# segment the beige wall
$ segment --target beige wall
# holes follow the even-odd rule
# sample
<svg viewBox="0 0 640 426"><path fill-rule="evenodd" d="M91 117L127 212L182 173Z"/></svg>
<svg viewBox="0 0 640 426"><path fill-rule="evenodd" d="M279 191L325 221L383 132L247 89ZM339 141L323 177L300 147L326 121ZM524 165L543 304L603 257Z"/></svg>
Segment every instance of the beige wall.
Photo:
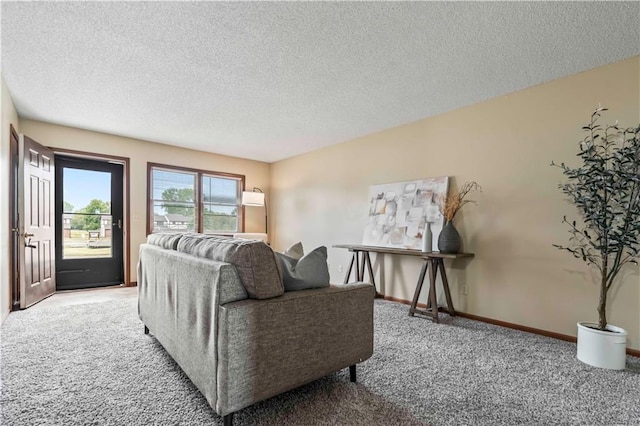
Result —
<svg viewBox="0 0 640 426"><path fill-rule="evenodd" d="M269 195L270 164L261 162L185 149L133 139L30 120L22 119L20 131L45 146L102 154L126 157L130 158L131 242L131 281L137 281L136 266L138 259L138 246L146 240L147 162L151 162L213 171L233 173L245 175L246 188L259 187ZM264 232L264 209L246 207L246 232Z"/></svg>
<svg viewBox="0 0 640 426"><path fill-rule="evenodd" d="M299 240L309 249L319 245L328 245L332 282L342 282L344 274L337 269L348 266L350 258L348 251L331 248L332 244L361 242L367 207L367 194L369 185L444 175L451 176L454 189L467 180L475 180L484 187L477 206L466 206L455 221L463 237L465 250L477 253L473 260L448 264L455 308L468 313L575 336L576 321L595 320L598 289L584 263L552 247L552 243L566 243L569 235L561 220L564 214L571 216L576 211L563 198L556 185L563 179L560 171L549 166L551 160L574 162L578 143L583 136L580 127L588 122L591 112L600 103L612 110L605 118L631 126L640 122L640 57L635 58L602 67L454 111L272 164L272 211L276 249L282 249ZM631 347L640 349L640 287L637 267L630 267L623 276L623 285L614 291L610 306L610 322L628 329ZM384 261L374 260L379 289L389 296L407 300L412 298L420 266L417 259L387 255ZM468 286L468 295L462 295L462 284Z"/></svg>
<svg viewBox="0 0 640 426"><path fill-rule="evenodd" d="M477 180L484 188L479 205L466 207L455 221L464 238L465 249L476 253L475 259L450 265L450 279L456 308L469 313L575 336L575 321L596 319L597 288L584 264L552 248L550 244L567 242L568 234L560 222L563 215L574 213L555 186L563 179L559 171L548 166L551 160L571 162L575 157L576 143L582 136L578 128L586 122L593 108L600 102L612 110L607 118L631 125L640 121L640 58L636 57L458 110L272 164L234 158L23 119L18 130L47 146L127 157L131 158L131 280L136 280L137 247L145 238L146 214L146 161L245 174L247 189L256 186L266 190L270 204L270 233L275 249L282 249L299 240L309 249L319 245L328 245L332 281L341 282L350 258L347 251L330 248L332 244L361 242L369 185L441 175L451 176L453 188L468 180ZM631 347L640 349L640 278L637 268L627 269L622 286L614 293L610 305L610 321L629 330ZM421 264L416 259L388 256L374 260L379 289L389 296L410 300ZM8 176L8 123L19 124L15 109L2 81L1 175ZM1 258L0 293L1 319L9 312L7 257ZM263 232L263 209L247 207L247 232ZM7 211L1 215L0 240L3 254L8 252ZM0 203L8 204L8 188L0 187ZM461 294L462 285L467 284L468 295Z"/></svg>
<svg viewBox="0 0 640 426"><path fill-rule="evenodd" d="M10 292L9 259L8 255L10 251L8 230L9 232L9 185L10 163L9 153L10 143L10 124L13 124L14 128L19 131L18 116L10 94L0 72L1 121L0 130L0 206L4 206L0 211L0 324L6 318L9 312L11 303Z"/></svg>

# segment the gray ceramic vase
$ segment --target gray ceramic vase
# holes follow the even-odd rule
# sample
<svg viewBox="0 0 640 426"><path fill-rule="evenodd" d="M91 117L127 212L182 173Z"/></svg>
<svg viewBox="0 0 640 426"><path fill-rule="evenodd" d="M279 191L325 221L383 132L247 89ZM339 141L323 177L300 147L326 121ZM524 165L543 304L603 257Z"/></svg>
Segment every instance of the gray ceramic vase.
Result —
<svg viewBox="0 0 640 426"><path fill-rule="evenodd" d="M439 235L438 240L438 248L441 253L447 253L451 254L458 253L461 247L461 236L455 228L452 221L447 221Z"/></svg>

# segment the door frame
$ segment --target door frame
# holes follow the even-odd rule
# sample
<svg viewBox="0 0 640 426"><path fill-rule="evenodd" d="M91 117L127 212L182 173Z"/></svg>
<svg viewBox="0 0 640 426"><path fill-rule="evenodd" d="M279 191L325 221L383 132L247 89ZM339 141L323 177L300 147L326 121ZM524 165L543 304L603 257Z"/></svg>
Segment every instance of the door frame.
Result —
<svg viewBox="0 0 640 426"><path fill-rule="evenodd" d="M9 289L10 311L18 310L20 306L20 277L19 273L20 269L19 226L19 216L17 212L18 204L18 180L19 158L18 164L14 164L14 160L19 154L19 137L17 132L12 124L10 124L10 136L9 159L10 166L9 177L9 270ZM18 227L18 232L13 231Z"/></svg>
<svg viewBox="0 0 640 426"><path fill-rule="evenodd" d="M57 154L91 160L103 160L112 161L123 164L123 238L124 286L129 288L138 284L130 281L130 197L130 158L111 155L94 153L53 147L48 147Z"/></svg>

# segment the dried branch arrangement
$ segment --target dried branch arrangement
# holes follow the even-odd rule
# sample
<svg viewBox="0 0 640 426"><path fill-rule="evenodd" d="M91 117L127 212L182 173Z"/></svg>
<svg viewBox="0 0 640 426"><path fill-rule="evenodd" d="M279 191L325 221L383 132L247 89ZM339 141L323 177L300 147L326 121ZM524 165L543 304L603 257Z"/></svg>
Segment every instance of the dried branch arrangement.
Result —
<svg viewBox="0 0 640 426"><path fill-rule="evenodd" d="M445 198L443 203L440 204L442 214L447 221L451 221L463 206L469 203L478 204L475 200L465 198L471 193L475 191L481 192L482 188L477 182L471 181L463 184L459 191L450 193Z"/></svg>

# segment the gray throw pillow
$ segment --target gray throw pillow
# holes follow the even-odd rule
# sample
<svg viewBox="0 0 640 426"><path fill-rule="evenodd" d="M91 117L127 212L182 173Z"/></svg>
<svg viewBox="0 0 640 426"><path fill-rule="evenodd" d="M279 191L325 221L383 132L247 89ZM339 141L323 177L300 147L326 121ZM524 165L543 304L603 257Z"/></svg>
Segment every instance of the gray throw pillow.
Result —
<svg viewBox="0 0 640 426"><path fill-rule="evenodd" d="M304 255L304 250L301 242L298 242L290 247L286 250L285 250L284 254L295 259L301 259Z"/></svg>
<svg viewBox="0 0 640 426"><path fill-rule="evenodd" d="M294 258L281 253L276 254L282 273L285 291L294 291L307 289L329 287L330 280L327 261L327 247L321 246L299 259Z"/></svg>

